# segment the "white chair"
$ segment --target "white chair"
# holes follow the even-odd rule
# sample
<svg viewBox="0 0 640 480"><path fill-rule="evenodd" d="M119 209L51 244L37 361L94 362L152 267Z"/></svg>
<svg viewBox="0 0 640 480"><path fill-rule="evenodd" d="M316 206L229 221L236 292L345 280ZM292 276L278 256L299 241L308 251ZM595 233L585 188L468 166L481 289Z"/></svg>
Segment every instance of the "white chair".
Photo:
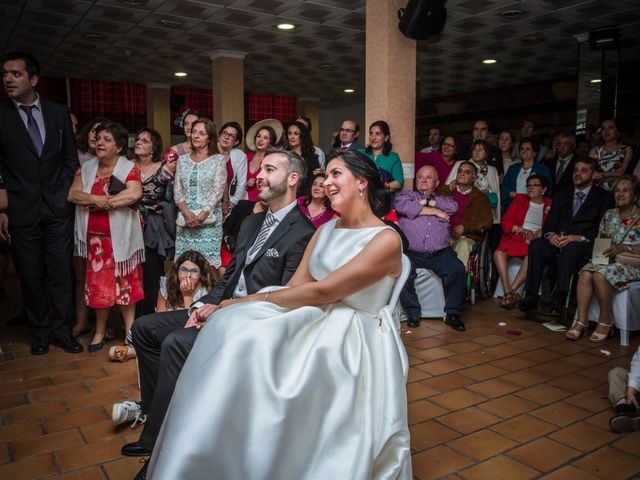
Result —
<svg viewBox="0 0 640 480"><path fill-rule="evenodd" d="M415 289L421 306L421 317L426 318L445 318L444 311L445 301L444 291L441 279L435 275L432 271L418 267L416 271ZM402 310L400 317L402 321L407 321L406 313Z"/></svg>
<svg viewBox="0 0 640 480"><path fill-rule="evenodd" d="M614 293L612 308L612 316L615 326L620 332L620 346L629 346L629 332L632 331L640 330L640 281L630 283L629 287L621 292ZM588 321L597 322L599 317L600 311L599 305L594 295L590 303L587 318ZM574 324L577 320L577 312L574 318Z"/></svg>
<svg viewBox="0 0 640 480"><path fill-rule="evenodd" d="M523 260L518 257L510 257L508 261L508 276L509 282L513 281L521 267ZM502 282L498 280L494 294L494 298L503 297L504 293ZM522 295L524 291L524 284L518 288L516 291Z"/></svg>

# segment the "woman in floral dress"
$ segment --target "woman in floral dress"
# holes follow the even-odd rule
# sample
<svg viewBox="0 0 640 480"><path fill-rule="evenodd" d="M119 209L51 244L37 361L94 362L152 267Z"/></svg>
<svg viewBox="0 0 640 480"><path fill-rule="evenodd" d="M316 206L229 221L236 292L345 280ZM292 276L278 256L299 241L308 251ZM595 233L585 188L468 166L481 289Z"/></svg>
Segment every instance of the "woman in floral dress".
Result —
<svg viewBox="0 0 640 480"><path fill-rule="evenodd" d="M227 178L224 157L218 153L216 127L212 121L204 117L193 122L191 132L192 153L181 156L178 161L174 185L174 194L179 213L177 221L175 256L179 257L184 251L193 250L201 253L216 271L221 265L220 253L222 238L222 211L221 204Z"/></svg>
<svg viewBox="0 0 640 480"><path fill-rule="evenodd" d="M569 340L577 340L586 334L588 309L595 290L596 296L600 304L600 315L597 328L589 338L594 343L604 342L611 336L613 323L611 316L613 294L628 288L629 282L640 280L640 267L614 261L607 265L596 265L589 263L583 267L580 273L577 288L578 314L577 321L566 335ZM603 232L611 237L613 244L603 253L615 260L615 256L621 253L640 253L640 209L636 206L640 195L640 185L638 179L632 176L626 175L617 179L614 185L614 196L617 208L608 210L602 218L599 229L599 236L603 236Z"/></svg>
<svg viewBox="0 0 640 480"><path fill-rule="evenodd" d="M595 172L594 177L598 184L607 190L611 191L615 180L625 174L633 153L631 147L623 144L620 141L621 133L614 119L607 119L602 122L601 131L603 141L602 145L592 148L589 153L589 157L595 160L601 172Z"/></svg>
<svg viewBox="0 0 640 480"><path fill-rule="evenodd" d="M102 123L96 131L96 158L87 161L76 175L68 196L69 201L76 204L75 233L75 246L80 256L87 259L85 297L87 306L96 309L96 327L92 342L88 348L91 353L103 348L109 311L113 305L118 305L124 320L127 334L133 323L135 315L135 304L143 298L141 282L141 264L144 260L144 245L139 212L129 207L137 202L142 196L140 169L121 154L128 146L128 131L119 123ZM117 193L113 187L118 185L122 185Z"/></svg>

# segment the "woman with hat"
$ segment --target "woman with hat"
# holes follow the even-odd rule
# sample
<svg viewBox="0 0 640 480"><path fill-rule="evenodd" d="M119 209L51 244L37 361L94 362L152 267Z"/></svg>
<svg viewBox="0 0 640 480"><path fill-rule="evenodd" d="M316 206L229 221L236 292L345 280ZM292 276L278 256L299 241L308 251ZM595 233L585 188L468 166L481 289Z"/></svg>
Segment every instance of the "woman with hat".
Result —
<svg viewBox="0 0 640 480"><path fill-rule="evenodd" d="M268 148L276 146L283 133L283 126L277 119L266 119L255 123L248 131L245 140L247 148L251 151L247 153L248 162L246 187L247 195L247 199L252 202L258 201L257 175L259 174L262 160Z"/></svg>

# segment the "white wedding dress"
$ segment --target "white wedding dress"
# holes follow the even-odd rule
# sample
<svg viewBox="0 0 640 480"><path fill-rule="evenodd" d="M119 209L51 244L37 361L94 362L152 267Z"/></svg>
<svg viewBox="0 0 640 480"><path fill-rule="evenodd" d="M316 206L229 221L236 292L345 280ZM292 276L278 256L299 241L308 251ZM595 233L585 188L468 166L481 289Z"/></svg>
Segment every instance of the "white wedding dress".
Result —
<svg viewBox="0 0 640 480"><path fill-rule="evenodd" d="M389 300L396 279L386 278L331 305L288 309L266 302L249 302L232 305L213 314L200 332L181 374L151 459L148 475L155 480L313 480L412 479L406 393L407 356L399 334L399 325L384 307ZM376 234L388 227L353 229L336 228L334 219L321 229L308 269L315 279L322 279L357 255Z"/></svg>

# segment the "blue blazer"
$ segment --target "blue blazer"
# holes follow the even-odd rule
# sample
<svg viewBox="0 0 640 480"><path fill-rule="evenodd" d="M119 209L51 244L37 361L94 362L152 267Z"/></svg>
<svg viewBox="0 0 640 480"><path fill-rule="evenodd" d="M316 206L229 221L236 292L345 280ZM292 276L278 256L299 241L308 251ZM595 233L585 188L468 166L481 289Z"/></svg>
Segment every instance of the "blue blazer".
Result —
<svg viewBox="0 0 640 480"><path fill-rule="evenodd" d="M517 178L521 168L522 164L518 162L511 165L508 169L504 177L501 192L501 200L502 210L504 213L513 199L509 196L510 192L516 191L517 183ZM549 170L547 166L536 161L533 165L531 175L536 174L546 178L548 186L546 196L551 197L552 193L553 181Z"/></svg>

